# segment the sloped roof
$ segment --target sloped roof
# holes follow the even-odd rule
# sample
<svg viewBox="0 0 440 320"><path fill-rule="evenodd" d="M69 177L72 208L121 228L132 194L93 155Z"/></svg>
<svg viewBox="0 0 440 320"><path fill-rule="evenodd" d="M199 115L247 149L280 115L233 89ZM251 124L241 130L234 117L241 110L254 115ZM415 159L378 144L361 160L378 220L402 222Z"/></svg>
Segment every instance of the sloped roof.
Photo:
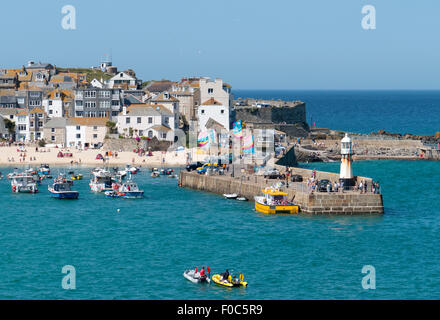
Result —
<svg viewBox="0 0 440 320"><path fill-rule="evenodd" d="M89 117L73 117L67 119L67 125L74 125L93 126L106 126L106 124L108 120L107 118Z"/></svg>
<svg viewBox="0 0 440 320"><path fill-rule="evenodd" d="M45 113L45 111L40 108L36 107L34 108L30 111L31 114L38 113Z"/></svg>
<svg viewBox="0 0 440 320"><path fill-rule="evenodd" d="M163 125L156 125L150 128L157 131L171 131L171 129L170 128Z"/></svg>
<svg viewBox="0 0 440 320"><path fill-rule="evenodd" d="M45 127L50 128L65 128L67 123L67 118L59 117L54 117L56 118L51 118L47 123L46 121Z"/></svg>
<svg viewBox="0 0 440 320"><path fill-rule="evenodd" d="M152 101L161 102L170 102L168 101L174 102L178 102L179 100L171 95L171 93L167 92L163 92L156 97L152 99ZM168 95L168 97L165 96L165 93L169 94Z"/></svg>
<svg viewBox="0 0 440 320"><path fill-rule="evenodd" d="M170 81L166 80L168 81L156 81L146 87L150 92L161 92L169 90L175 82Z"/></svg>
<svg viewBox="0 0 440 320"><path fill-rule="evenodd" d="M206 100L206 101L201 104L203 105L221 105L223 104L219 102L213 98L208 99L210 100Z"/></svg>

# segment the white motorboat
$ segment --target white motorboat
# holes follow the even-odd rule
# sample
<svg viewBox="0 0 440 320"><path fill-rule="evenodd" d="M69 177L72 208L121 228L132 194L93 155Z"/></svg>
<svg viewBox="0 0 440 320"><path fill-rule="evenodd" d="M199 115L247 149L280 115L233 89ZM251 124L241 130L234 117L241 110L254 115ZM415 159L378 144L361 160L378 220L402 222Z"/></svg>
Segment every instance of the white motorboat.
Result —
<svg viewBox="0 0 440 320"><path fill-rule="evenodd" d="M227 199L235 199L239 196L235 193L231 193L233 194L223 194L223 196Z"/></svg>
<svg viewBox="0 0 440 320"><path fill-rule="evenodd" d="M92 171L92 177L89 184L91 191L96 192L102 192L114 190L112 188L112 177L111 173L107 170L103 169L99 169L99 170L96 169Z"/></svg>
<svg viewBox="0 0 440 320"><path fill-rule="evenodd" d="M24 174L22 175L14 175L11 179L11 184L12 192L15 193L37 193L38 191L37 183L35 181L33 176Z"/></svg>

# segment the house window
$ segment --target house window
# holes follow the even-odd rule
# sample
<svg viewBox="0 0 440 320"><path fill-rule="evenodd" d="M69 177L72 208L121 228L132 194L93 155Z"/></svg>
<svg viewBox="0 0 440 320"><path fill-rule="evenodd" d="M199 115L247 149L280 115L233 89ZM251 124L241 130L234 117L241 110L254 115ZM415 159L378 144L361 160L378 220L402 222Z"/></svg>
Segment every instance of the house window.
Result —
<svg viewBox="0 0 440 320"><path fill-rule="evenodd" d="M153 132L154 131L150 130L148 132L148 137L152 138L153 136Z"/></svg>
<svg viewBox="0 0 440 320"><path fill-rule="evenodd" d="M213 88L208 88L208 94L212 94L213 92Z"/></svg>
<svg viewBox="0 0 440 320"><path fill-rule="evenodd" d="M43 126L43 122L42 121L38 121L38 126L41 127Z"/></svg>
<svg viewBox="0 0 440 320"><path fill-rule="evenodd" d="M203 108L201 111L201 114L204 114L205 112L205 110Z"/></svg>
<svg viewBox="0 0 440 320"><path fill-rule="evenodd" d="M49 111L50 116L51 115L53 114L53 110L51 108Z"/></svg>
<svg viewBox="0 0 440 320"><path fill-rule="evenodd" d="M137 117L137 123L140 124L141 124L141 117Z"/></svg>
<svg viewBox="0 0 440 320"><path fill-rule="evenodd" d="M55 128L51 128L51 132L54 133L55 132Z"/></svg>
<svg viewBox="0 0 440 320"><path fill-rule="evenodd" d="M97 139L98 135L97 134L93 134L93 138L96 139Z"/></svg>
<svg viewBox="0 0 440 320"><path fill-rule="evenodd" d="M126 117L126 124L130 124L130 117Z"/></svg>
<svg viewBox="0 0 440 320"><path fill-rule="evenodd" d="M167 133L162 133L162 138L165 139L166 139L167 135Z"/></svg>
<svg viewBox="0 0 440 320"><path fill-rule="evenodd" d="M143 130L139 130L139 136L143 136Z"/></svg>
<svg viewBox="0 0 440 320"><path fill-rule="evenodd" d="M43 116L43 114L39 113L38 114L38 118L42 118Z"/></svg>
<svg viewBox="0 0 440 320"><path fill-rule="evenodd" d="M49 100L49 106L52 106L52 100Z"/></svg>
<svg viewBox="0 0 440 320"><path fill-rule="evenodd" d="M39 132L36 133L36 138L40 138L41 137L41 133Z"/></svg>
<svg viewBox="0 0 440 320"><path fill-rule="evenodd" d="M76 134L76 138L79 139L81 138L81 134Z"/></svg>
<svg viewBox="0 0 440 320"><path fill-rule="evenodd" d="M169 117L165 117L164 122L166 123L164 124L169 124Z"/></svg>
<svg viewBox="0 0 440 320"><path fill-rule="evenodd" d="M55 141L55 136L51 136L51 141Z"/></svg>
<svg viewBox="0 0 440 320"><path fill-rule="evenodd" d="M149 124L153 123L153 118L152 117L148 117L148 122Z"/></svg>
<svg viewBox="0 0 440 320"><path fill-rule="evenodd" d="M30 127L33 128L34 126L34 122L32 120L30 123Z"/></svg>
<svg viewBox="0 0 440 320"><path fill-rule="evenodd" d="M76 130L80 130L80 126L76 126Z"/></svg>
<svg viewBox="0 0 440 320"><path fill-rule="evenodd" d="M97 131L97 126L93 126L93 130L96 131Z"/></svg>
<svg viewBox="0 0 440 320"><path fill-rule="evenodd" d="M221 114L224 114L224 110L221 110Z"/></svg>

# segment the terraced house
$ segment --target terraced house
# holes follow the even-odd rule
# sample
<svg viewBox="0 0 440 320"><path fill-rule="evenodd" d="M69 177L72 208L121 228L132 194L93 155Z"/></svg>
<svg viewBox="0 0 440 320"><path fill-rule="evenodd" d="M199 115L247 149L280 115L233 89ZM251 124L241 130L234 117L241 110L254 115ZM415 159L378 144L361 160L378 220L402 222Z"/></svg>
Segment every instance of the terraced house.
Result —
<svg viewBox="0 0 440 320"><path fill-rule="evenodd" d="M110 119L117 117L121 109L121 89L113 89L90 87L88 88L82 88L74 90L74 116L77 117L105 118Z"/></svg>

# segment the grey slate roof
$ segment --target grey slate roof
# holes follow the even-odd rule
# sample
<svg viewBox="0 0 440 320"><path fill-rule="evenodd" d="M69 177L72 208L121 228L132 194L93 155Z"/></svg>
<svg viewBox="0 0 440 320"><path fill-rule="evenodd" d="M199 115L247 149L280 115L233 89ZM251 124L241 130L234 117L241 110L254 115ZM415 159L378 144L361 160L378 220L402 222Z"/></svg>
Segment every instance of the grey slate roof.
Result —
<svg viewBox="0 0 440 320"><path fill-rule="evenodd" d="M55 117L57 118L52 118L43 126L46 128L65 128L67 123L67 119L62 117Z"/></svg>

